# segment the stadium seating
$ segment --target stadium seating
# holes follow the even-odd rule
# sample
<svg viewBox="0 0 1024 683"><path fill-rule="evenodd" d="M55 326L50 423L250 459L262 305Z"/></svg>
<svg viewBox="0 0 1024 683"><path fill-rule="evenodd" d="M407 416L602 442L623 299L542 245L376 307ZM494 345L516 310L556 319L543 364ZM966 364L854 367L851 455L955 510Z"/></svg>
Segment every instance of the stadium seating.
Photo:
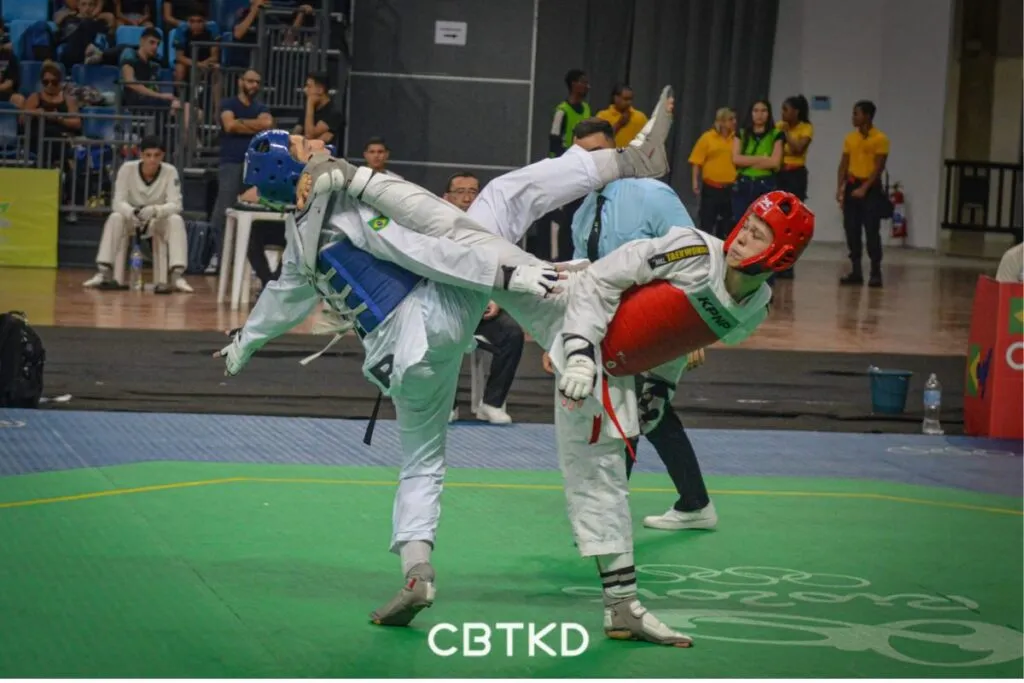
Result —
<svg viewBox="0 0 1024 683"><path fill-rule="evenodd" d="M49 18L49 0L6 0L3 4L3 16L5 24L19 20L23 20L31 22L38 21L47 21Z"/></svg>

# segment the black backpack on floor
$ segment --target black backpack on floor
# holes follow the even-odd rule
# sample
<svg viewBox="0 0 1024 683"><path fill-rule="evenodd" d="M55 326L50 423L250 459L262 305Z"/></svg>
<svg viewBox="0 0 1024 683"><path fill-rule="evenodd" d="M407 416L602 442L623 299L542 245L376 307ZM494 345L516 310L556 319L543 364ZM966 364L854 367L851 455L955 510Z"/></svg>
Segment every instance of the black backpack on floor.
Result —
<svg viewBox="0 0 1024 683"><path fill-rule="evenodd" d="M0 407L13 408L37 408L43 392L43 373L45 361L45 351L40 337L28 324L24 313L14 311L0 315Z"/></svg>

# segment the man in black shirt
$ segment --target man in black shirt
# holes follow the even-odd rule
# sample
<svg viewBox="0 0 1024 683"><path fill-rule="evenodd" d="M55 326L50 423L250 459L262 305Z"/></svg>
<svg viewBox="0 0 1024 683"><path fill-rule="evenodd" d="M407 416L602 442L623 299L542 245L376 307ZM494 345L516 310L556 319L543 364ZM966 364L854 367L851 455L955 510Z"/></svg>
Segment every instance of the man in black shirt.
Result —
<svg viewBox="0 0 1024 683"><path fill-rule="evenodd" d="M208 30L206 10L201 4L197 3L188 11L187 22L187 30L179 34L174 49L176 50L175 81L181 83L188 82L190 70L193 66L205 70L214 68L219 62L219 48L207 45L196 47L196 63L192 58L193 52L192 43L209 43L218 41L220 36L215 36Z"/></svg>
<svg viewBox="0 0 1024 683"><path fill-rule="evenodd" d="M127 50L122 54L121 77L123 88L123 104L130 107L147 107L156 108L169 107L173 110L181 109L181 103L173 93L160 92L154 82L158 81L162 66L157 56L161 39L160 33L155 28L146 28L142 35L138 48L133 51Z"/></svg>
<svg viewBox="0 0 1024 683"><path fill-rule="evenodd" d="M343 138L344 116L335 105L329 94L328 77L326 73L312 73L307 78L304 90L307 99L303 121L292 130L293 134L302 135L308 139L314 139L322 141L328 144L334 144L337 151L342 153L338 146Z"/></svg>

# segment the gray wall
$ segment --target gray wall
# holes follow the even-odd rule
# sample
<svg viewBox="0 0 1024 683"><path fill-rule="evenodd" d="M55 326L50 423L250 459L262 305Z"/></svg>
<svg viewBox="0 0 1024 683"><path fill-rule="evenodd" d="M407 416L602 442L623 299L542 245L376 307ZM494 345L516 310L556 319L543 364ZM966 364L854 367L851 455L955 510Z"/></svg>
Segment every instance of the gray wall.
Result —
<svg viewBox="0 0 1024 683"><path fill-rule="evenodd" d="M533 55L534 0L355 0L353 62L350 85L347 157L360 158L366 139L381 135L389 142L393 171L436 192L443 190L444 180L459 168L470 166L484 181L527 162L531 63ZM468 26L466 46L437 45L433 42L436 20L466 22Z"/></svg>
<svg viewBox="0 0 1024 683"><path fill-rule="evenodd" d="M439 193L454 167L418 165L424 162L449 165L476 164L495 168L477 172L483 180L547 155L549 129L555 105L565 97L564 75L570 68L584 68L592 82L589 101L594 112L607 106L613 83L626 80L634 87L637 107L649 114L663 84L675 86L679 113L670 149L674 170L670 181L694 211L686 160L697 137L711 125L715 108L729 105L741 112L757 97L767 97L779 0L355 0L353 62L347 155L359 159L364 141L372 135L384 135L393 151L394 171ZM434 21L467 21L468 39L465 48L433 44ZM369 75L377 73L442 75L446 80ZM530 103L535 8L537 13L532 109ZM470 79L506 79L501 83Z"/></svg>

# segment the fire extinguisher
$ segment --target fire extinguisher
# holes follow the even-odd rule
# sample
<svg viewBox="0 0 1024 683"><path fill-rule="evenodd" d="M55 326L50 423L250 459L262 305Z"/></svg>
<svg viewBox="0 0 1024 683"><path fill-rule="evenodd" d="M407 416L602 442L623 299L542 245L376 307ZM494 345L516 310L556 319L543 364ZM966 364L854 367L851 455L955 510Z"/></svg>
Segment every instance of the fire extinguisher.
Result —
<svg viewBox="0 0 1024 683"><path fill-rule="evenodd" d="M894 238L906 239L908 230L906 211L905 199L901 184L897 182L893 184L893 189L890 195L890 199L893 209L891 228L891 237Z"/></svg>

